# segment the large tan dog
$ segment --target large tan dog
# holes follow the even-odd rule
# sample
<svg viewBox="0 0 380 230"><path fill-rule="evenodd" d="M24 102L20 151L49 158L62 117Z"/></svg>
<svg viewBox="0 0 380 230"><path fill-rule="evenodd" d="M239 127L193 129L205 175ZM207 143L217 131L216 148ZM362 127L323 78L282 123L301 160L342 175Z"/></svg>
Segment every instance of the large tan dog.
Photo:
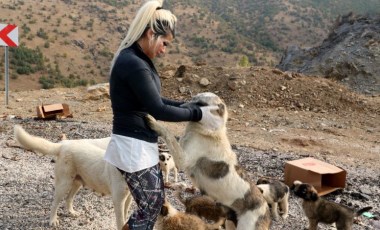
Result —
<svg viewBox="0 0 380 230"><path fill-rule="evenodd" d="M67 208L71 215L76 216L79 214L73 208L73 200L75 195L79 190L82 185L104 195L111 195L116 216L117 228L119 230L123 228L132 199L127 184L118 169L104 161L103 157L110 138L96 139L66 140L59 143L53 143L43 138L30 135L20 126L16 125L14 128L15 139L26 149L36 151L45 155L56 156L55 175L55 190L54 199L52 204L49 224L56 227L59 223L57 216L57 210L60 202L67 194L66 204Z"/></svg>
<svg viewBox="0 0 380 230"><path fill-rule="evenodd" d="M186 128L184 135L180 140L179 145L174 136L165 128L155 121L153 117L148 116L147 119L152 129L156 131L159 135L163 137L178 167L186 172L191 179L194 185L198 187L201 191L215 199L218 202L229 207L235 211L238 217L237 230L260 230L269 229L270 223L270 215L268 206L263 196L255 184L249 182L246 178L244 170L239 166L236 155L232 150L226 131L226 124L228 116L227 107L219 97L212 93L201 93L192 98L188 105L195 104L203 106L210 105L218 107L213 111L215 119L220 119L220 126L215 129L208 128L209 125L201 122L189 122Z"/></svg>

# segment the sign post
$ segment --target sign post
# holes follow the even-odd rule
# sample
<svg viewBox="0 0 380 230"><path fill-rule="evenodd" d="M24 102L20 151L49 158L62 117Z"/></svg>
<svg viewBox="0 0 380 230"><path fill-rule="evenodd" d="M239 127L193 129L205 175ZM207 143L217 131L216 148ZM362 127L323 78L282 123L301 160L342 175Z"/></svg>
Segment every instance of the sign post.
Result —
<svg viewBox="0 0 380 230"><path fill-rule="evenodd" d="M18 28L16 25L8 24L0 24L0 46L5 46L5 92L6 90L5 102L6 106L8 105L9 85L9 66L8 54L9 46L12 47L17 47L18 45Z"/></svg>

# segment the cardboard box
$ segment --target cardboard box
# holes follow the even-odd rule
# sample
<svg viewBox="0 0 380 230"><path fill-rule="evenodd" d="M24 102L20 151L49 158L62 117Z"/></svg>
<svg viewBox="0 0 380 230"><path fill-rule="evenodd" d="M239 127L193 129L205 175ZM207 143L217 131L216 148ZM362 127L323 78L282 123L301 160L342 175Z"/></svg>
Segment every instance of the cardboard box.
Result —
<svg viewBox="0 0 380 230"><path fill-rule="evenodd" d="M51 105L47 105L37 106L36 111L37 109L37 116L40 118L45 119L49 119L53 118L54 120L57 116L64 117L72 117L72 114L70 113L69 106L66 104L49 104Z"/></svg>
<svg viewBox="0 0 380 230"><path fill-rule="evenodd" d="M314 186L318 192L320 196L327 194L339 189L344 189L346 182L346 176L347 172L343 169L319 160L312 158L304 158L298 160L290 161L286 162L285 167L285 182L288 186L292 186L294 181L298 180L304 183L308 183Z"/></svg>

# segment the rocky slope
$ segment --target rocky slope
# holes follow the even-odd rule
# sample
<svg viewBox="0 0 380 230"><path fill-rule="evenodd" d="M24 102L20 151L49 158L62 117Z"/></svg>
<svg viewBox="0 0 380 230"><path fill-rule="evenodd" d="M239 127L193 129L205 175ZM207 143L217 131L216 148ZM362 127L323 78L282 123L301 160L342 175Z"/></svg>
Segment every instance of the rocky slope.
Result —
<svg viewBox="0 0 380 230"><path fill-rule="evenodd" d="M318 75L338 80L349 86L353 89L359 92L378 95L380 91L380 14L363 16L352 14L348 14L339 18L331 32L321 45L311 48L302 48L295 46L289 46L277 67L286 71L293 71L307 74Z"/></svg>

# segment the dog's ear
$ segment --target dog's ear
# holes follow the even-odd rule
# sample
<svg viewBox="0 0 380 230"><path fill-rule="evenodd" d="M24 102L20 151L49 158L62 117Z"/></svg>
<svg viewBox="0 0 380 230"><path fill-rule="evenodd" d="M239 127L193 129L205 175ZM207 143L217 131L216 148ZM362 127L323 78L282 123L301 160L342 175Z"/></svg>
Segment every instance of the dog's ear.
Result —
<svg viewBox="0 0 380 230"><path fill-rule="evenodd" d="M318 194L316 192L312 192L311 196L311 200L313 201L317 201L318 199Z"/></svg>
<svg viewBox="0 0 380 230"><path fill-rule="evenodd" d="M160 212L162 216L167 216L169 213L168 207L164 205L161 207L161 212Z"/></svg>
<svg viewBox="0 0 380 230"><path fill-rule="evenodd" d="M219 116L223 117L226 111L226 107L223 103L219 103L221 104L218 104L219 109L217 111L219 115Z"/></svg>

